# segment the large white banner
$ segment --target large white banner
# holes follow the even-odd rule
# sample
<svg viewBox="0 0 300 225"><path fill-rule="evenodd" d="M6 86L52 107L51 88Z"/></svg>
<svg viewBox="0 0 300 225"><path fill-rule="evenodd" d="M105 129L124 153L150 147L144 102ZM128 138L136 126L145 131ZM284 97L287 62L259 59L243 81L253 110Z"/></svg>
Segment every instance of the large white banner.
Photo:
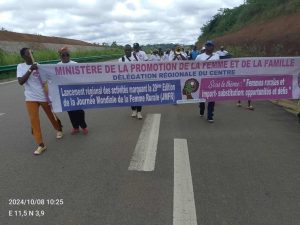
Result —
<svg viewBox="0 0 300 225"><path fill-rule="evenodd" d="M300 95L300 57L261 57L259 58L237 58L212 61L181 61L159 62L133 62L127 63L113 62L39 65L39 72L43 80L48 80L49 94L52 103L53 111L58 112L79 109L98 108L124 106L184 103L208 101L241 100L299 99Z"/></svg>

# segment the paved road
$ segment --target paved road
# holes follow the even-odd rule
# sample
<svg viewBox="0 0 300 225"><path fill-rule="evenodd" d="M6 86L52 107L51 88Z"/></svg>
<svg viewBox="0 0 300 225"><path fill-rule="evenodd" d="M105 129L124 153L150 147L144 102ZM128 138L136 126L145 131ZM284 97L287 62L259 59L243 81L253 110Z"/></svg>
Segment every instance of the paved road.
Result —
<svg viewBox="0 0 300 225"><path fill-rule="evenodd" d="M183 105L149 106L144 108L145 119L141 121L130 118L130 110L126 108L113 108L86 111L86 117L90 132L87 136L82 135L72 136L68 133L71 127L66 113L59 114L65 128L65 137L57 141L49 123L42 113L42 127L48 149L42 156L32 156L35 145L30 133L30 128L23 99L23 89L15 82L0 85L0 139L1 143L0 158L0 224L9 225L161 225L300 225L300 128L295 116L268 102L255 102L256 111L249 111L244 108L237 108L233 102L219 103L216 106L215 124L210 124L198 115L197 105ZM154 123L159 123L159 130L157 152L145 153L141 156L154 156L155 166L153 171L128 170L139 142L141 146L150 140L140 140L143 136L140 131L155 140L156 129L147 134L147 129L155 129ZM160 120L149 122L152 114L159 115ZM43 205L37 205L38 201L27 202L31 199L44 201ZM25 205L21 202L15 199L26 199ZM156 144L148 144L155 150Z"/></svg>

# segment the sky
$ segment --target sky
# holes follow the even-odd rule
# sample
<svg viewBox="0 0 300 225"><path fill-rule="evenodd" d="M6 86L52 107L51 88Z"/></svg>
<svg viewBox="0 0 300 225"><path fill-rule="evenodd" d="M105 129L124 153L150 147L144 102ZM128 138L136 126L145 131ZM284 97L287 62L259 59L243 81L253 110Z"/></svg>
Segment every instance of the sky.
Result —
<svg viewBox="0 0 300 225"><path fill-rule="evenodd" d="M142 45L167 43L194 44L201 33L200 28L210 20L217 13L220 8L232 8L242 4L245 0L103 0L99 1L93 0L21 0L0 0L0 27L10 31L68 38L80 40L98 44L106 43L110 44L115 41L118 45L130 44L137 42Z"/></svg>

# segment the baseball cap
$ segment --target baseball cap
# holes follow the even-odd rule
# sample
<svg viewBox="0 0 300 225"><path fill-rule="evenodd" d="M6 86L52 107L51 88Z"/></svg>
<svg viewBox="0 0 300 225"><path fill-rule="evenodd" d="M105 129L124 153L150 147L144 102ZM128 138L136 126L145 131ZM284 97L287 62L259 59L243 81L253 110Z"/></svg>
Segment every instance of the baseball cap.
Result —
<svg viewBox="0 0 300 225"><path fill-rule="evenodd" d="M207 40L205 44L206 45L213 45L214 47L214 42L211 40Z"/></svg>

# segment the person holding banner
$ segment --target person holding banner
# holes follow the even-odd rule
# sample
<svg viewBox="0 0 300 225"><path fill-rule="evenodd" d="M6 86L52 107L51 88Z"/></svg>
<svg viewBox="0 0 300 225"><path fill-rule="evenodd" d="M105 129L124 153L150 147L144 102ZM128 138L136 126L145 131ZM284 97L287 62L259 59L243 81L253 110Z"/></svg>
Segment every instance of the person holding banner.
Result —
<svg viewBox="0 0 300 225"><path fill-rule="evenodd" d="M195 60L199 61L214 60L219 60L220 58L218 54L214 53L213 54L214 48L214 42L210 40L207 40L205 44L205 48L204 53L201 54L197 56ZM212 123L214 122L213 115L214 117L214 112L215 102L213 101L207 103L207 118L208 122ZM200 116L202 117L204 116L205 108L205 102L201 102L199 103L200 111Z"/></svg>
<svg viewBox="0 0 300 225"><path fill-rule="evenodd" d="M139 43L134 43L133 46L133 51L130 55L132 59L132 61L148 61L148 57L146 53L145 52L140 50L140 48ZM143 118L141 113L142 109L142 106L131 106L132 112L131 116L136 118L141 119ZM124 49L125 53L125 56L126 58L128 53L129 54L129 46L130 46L130 48L131 50L131 46L127 44ZM127 46L127 49L126 47Z"/></svg>
<svg viewBox="0 0 300 225"><path fill-rule="evenodd" d="M138 61L138 59L137 55L133 56L132 48L131 45L127 44L126 44L124 48L124 51L125 55L120 58L119 57L119 62L123 62L128 63L132 61ZM131 117L138 118L138 119L142 119L143 118L141 113L142 109L142 106L131 106L132 112ZM134 51L140 52L138 43L134 43L136 44L135 46L136 50ZM142 60L142 57L138 57L141 58ZM143 54L142 52L141 54Z"/></svg>
<svg viewBox="0 0 300 225"><path fill-rule="evenodd" d="M220 57L220 59L225 59L232 58L232 55L230 54L226 51L225 50L226 54L224 55L218 53L218 51L217 54L219 54ZM254 108L252 104L251 105L251 100L247 100L247 106L246 108L250 110L254 110ZM237 107L242 107L241 100L238 100L237 105L236 103ZM221 45L221 51L222 49L223 45L222 47Z"/></svg>
<svg viewBox="0 0 300 225"><path fill-rule="evenodd" d="M140 46L139 43L134 43L133 45L133 49L132 56L134 57L135 61L147 61L149 60L147 55L144 51L140 50Z"/></svg>
<svg viewBox="0 0 300 225"><path fill-rule="evenodd" d="M84 135L88 134L88 130L87 125L85 119L85 111L83 110L71 110L73 111L68 111L68 113L72 126L71 134L74 135L79 133L81 128ZM68 48L66 47L64 47L58 50L61 61L57 64L72 63L77 63L74 61L70 60L70 52Z"/></svg>
<svg viewBox="0 0 300 225"><path fill-rule="evenodd" d="M49 104L47 94L43 87L44 85L42 80L38 71L38 65L34 62L30 48L23 48L19 51L21 56L25 62L18 64L17 69L17 78L20 85L24 85L25 90L24 92L26 105L31 124L32 134L34 137L35 141L38 146L34 152L35 155L39 155L43 153L47 148L44 143L41 130L39 112L39 107L41 106L46 114L52 125L56 131L56 138L60 139L63 135L62 130L62 126L60 121L54 113L53 113Z"/></svg>
<svg viewBox="0 0 300 225"><path fill-rule="evenodd" d="M251 100L246 101L248 102L247 107L247 109L252 110L254 110L254 108L251 103ZM242 105L240 100L238 100L237 105L239 107L243 106Z"/></svg>

